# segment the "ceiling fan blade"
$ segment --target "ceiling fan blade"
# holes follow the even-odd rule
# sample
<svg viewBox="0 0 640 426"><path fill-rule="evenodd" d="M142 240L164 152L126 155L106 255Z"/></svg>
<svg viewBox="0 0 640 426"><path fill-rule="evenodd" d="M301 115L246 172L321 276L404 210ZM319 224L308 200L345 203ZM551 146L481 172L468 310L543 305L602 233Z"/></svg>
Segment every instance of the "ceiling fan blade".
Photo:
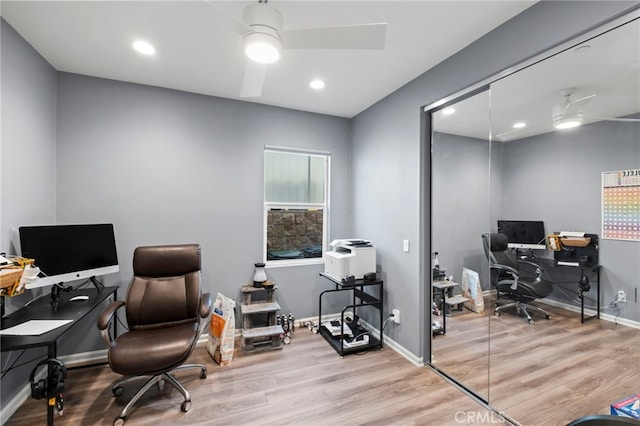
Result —
<svg viewBox="0 0 640 426"><path fill-rule="evenodd" d="M284 49L384 49L386 34L386 23L374 23L370 24L366 24L292 30L280 31L282 43Z"/></svg>
<svg viewBox="0 0 640 426"><path fill-rule="evenodd" d="M592 94L587 96L586 96L579 99L573 100L567 103L561 115L563 118L566 114L570 116L582 112L583 108L590 102L590 100L596 96L596 94Z"/></svg>
<svg viewBox="0 0 640 426"><path fill-rule="evenodd" d="M497 140L501 142L508 142L508 141L529 136L545 130L545 126L541 124L535 124L537 125L528 126L520 128L516 128L505 131L497 134L493 137Z"/></svg>
<svg viewBox="0 0 640 426"><path fill-rule="evenodd" d="M515 136L519 133L521 133L521 129L512 129L495 135L494 138L499 141L504 142L511 140L511 138Z"/></svg>
<svg viewBox="0 0 640 426"><path fill-rule="evenodd" d="M247 60L245 71L239 95L242 98L257 97L261 96L264 81L266 73L266 65Z"/></svg>
<svg viewBox="0 0 640 426"><path fill-rule="evenodd" d="M604 117L588 116L584 116L584 118L596 120L606 121L625 122L640 122L640 118L622 118Z"/></svg>
<svg viewBox="0 0 640 426"><path fill-rule="evenodd" d="M223 15L227 24L231 27L239 34L244 34L252 30L245 22L233 15L224 10L213 1L209 0L204 0L206 3Z"/></svg>

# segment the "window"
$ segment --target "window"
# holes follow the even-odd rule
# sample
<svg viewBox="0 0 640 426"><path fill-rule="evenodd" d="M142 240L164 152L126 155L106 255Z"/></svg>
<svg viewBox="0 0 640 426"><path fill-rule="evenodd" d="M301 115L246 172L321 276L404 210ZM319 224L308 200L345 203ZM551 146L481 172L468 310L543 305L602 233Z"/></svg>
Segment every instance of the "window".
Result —
<svg viewBox="0 0 640 426"><path fill-rule="evenodd" d="M328 197L329 155L324 153L285 150L274 148L265 148L264 198L265 218L265 236L264 247L266 261L284 264L315 263L318 258L322 259L327 232L327 203Z"/></svg>

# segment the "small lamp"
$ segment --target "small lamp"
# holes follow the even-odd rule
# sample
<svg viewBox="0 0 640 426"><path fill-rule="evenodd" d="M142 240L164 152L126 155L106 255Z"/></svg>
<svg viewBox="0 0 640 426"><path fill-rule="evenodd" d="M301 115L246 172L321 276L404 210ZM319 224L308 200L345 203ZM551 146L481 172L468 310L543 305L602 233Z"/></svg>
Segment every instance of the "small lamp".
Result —
<svg viewBox="0 0 640 426"><path fill-rule="evenodd" d="M261 263L255 263L254 266L255 266L255 270L253 280L253 286L256 287L263 287L263 283L267 281L267 279L266 274L264 269L265 267L265 263L259 262Z"/></svg>

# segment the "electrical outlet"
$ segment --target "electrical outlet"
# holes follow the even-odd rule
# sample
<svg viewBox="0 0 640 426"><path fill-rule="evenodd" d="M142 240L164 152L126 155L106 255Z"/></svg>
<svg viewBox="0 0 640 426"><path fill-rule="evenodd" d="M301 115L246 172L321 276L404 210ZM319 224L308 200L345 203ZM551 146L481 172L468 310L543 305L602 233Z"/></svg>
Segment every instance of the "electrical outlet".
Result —
<svg viewBox="0 0 640 426"><path fill-rule="evenodd" d="M618 291L617 300L619 302L627 302L626 295L625 291L621 290Z"/></svg>
<svg viewBox="0 0 640 426"><path fill-rule="evenodd" d="M393 322L396 324L400 324L400 314L398 309L394 309L392 310L393 318Z"/></svg>

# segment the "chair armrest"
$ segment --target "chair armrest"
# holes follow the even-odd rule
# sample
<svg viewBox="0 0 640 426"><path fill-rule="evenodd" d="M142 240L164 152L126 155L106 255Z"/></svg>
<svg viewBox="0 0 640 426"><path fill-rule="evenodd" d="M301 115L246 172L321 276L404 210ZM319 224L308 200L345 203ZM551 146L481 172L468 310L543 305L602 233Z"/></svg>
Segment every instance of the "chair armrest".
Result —
<svg viewBox="0 0 640 426"><path fill-rule="evenodd" d="M118 300L111 303L103 310L98 319L97 326L99 330L103 330L108 327L116 310L125 305L125 302L122 300Z"/></svg>
<svg viewBox="0 0 640 426"><path fill-rule="evenodd" d="M108 328L111 322L116 311L121 307L125 305L125 302L122 300L118 300L109 304L103 311L100 315L97 322L97 326L101 333L103 339L108 346L112 345L111 344L111 337L109 334Z"/></svg>
<svg viewBox="0 0 640 426"><path fill-rule="evenodd" d="M496 269L505 271L509 273L513 278L513 282L511 286L510 285L511 290L516 291L517 289L520 274L519 271L509 266L501 264L491 264L490 267L492 269Z"/></svg>
<svg viewBox="0 0 640 426"><path fill-rule="evenodd" d="M519 260L517 261L521 264L528 265L534 268L535 268L535 273L537 278L541 278L544 272L544 268L540 265L537 263L531 261L525 260Z"/></svg>
<svg viewBox="0 0 640 426"><path fill-rule="evenodd" d="M211 309L212 302L211 299L211 295L208 293L206 293L201 295L200 300L200 305L199 309L200 315L201 318L205 318L209 316Z"/></svg>
<svg viewBox="0 0 640 426"><path fill-rule="evenodd" d="M491 270L492 269L496 269L505 271L512 275L514 278L518 276L519 276L519 271L509 266L495 263L490 265Z"/></svg>

